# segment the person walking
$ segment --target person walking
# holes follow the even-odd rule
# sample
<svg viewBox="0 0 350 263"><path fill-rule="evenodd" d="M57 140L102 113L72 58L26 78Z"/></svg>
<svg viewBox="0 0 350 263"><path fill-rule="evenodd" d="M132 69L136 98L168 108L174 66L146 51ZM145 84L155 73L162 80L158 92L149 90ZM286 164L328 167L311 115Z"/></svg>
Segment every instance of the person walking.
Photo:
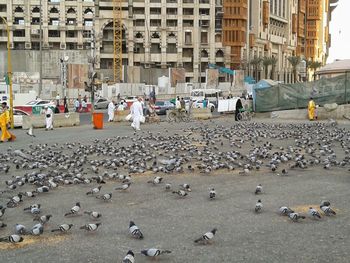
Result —
<svg viewBox="0 0 350 263"><path fill-rule="evenodd" d="M16 136L9 132L7 128L7 126L10 121L10 116L6 101L1 104L2 113L1 111L0 118L0 126L2 134L1 135L0 143L1 143L5 142L6 138L8 141L14 141L16 138Z"/></svg>
<svg viewBox="0 0 350 263"><path fill-rule="evenodd" d="M132 115L133 121L131 125L136 131L139 131L140 129L140 123L141 119L143 116L142 99L140 96L132 105L130 111Z"/></svg>
<svg viewBox="0 0 350 263"><path fill-rule="evenodd" d="M67 101L67 97L65 96L63 101L64 105L64 113L68 113L69 111Z"/></svg>
<svg viewBox="0 0 350 263"><path fill-rule="evenodd" d="M46 130L53 130L53 112L51 108L47 106L44 106L45 121L46 125L45 131Z"/></svg>
<svg viewBox="0 0 350 263"><path fill-rule="evenodd" d="M56 104L58 108L59 105L60 97L59 93L57 93L56 98Z"/></svg>
<svg viewBox="0 0 350 263"><path fill-rule="evenodd" d="M108 122L113 122L114 118L114 114L115 108L114 100L110 100L112 101L108 104Z"/></svg>
<svg viewBox="0 0 350 263"><path fill-rule="evenodd" d="M316 106L314 101L312 97L310 97L310 99L308 103L308 116L310 121L314 120L315 116L315 110Z"/></svg>
<svg viewBox="0 0 350 263"><path fill-rule="evenodd" d="M74 107L76 112L79 112L80 104L79 100L77 99L75 99L74 103Z"/></svg>
<svg viewBox="0 0 350 263"><path fill-rule="evenodd" d="M183 110L185 110L185 104L186 104L183 97L182 99L181 97L180 103L182 111Z"/></svg>
<svg viewBox="0 0 350 263"><path fill-rule="evenodd" d="M121 101L117 109L117 111L124 111L125 110L125 106L123 101Z"/></svg>

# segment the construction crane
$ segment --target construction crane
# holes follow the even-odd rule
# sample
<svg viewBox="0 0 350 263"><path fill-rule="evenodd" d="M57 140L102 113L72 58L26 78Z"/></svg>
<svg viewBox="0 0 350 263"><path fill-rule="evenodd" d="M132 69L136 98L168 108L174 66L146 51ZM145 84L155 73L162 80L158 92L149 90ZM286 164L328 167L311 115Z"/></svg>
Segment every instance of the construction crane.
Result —
<svg viewBox="0 0 350 263"><path fill-rule="evenodd" d="M113 27L114 39L113 44L114 50L113 59L114 81L116 83L118 83L122 81L122 31L122 0L113 0Z"/></svg>

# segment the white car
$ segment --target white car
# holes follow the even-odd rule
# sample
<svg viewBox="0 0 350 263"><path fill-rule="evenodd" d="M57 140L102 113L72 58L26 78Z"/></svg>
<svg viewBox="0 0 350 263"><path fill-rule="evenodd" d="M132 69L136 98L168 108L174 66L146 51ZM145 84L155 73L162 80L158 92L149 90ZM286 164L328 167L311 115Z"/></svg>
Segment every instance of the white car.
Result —
<svg viewBox="0 0 350 263"><path fill-rule="evenodd" d="M26 112L18 109L14 109L13 111L14 121L14 126L15 128L20 127L22 127L23 123L23 116L28 116L30 115Z"/></svg>
<svg viewBox="0 0 350 263"><path fill-rule="evenodd" d="M201 100L195 100L194 102L193 100L192 108L203 108L203 101ZM215 105L213 103L209 102L209 105L206 107L210 108L210 109L212 113L215 109Z"/></svg>
<svg viewBox="0 0 350 263"><path fill-rule="evenodd" d="M55 103L53 101L47 100L35 100L31 101L25 104L24 106L55 106Z"/></svg>

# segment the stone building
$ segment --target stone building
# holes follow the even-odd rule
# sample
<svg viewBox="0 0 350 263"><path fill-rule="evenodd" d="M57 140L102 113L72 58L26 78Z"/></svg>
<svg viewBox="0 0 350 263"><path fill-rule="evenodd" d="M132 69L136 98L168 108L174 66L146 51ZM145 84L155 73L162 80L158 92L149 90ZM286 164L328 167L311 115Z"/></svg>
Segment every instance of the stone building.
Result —
<svg viewBox="0 0 350 263"><path fill-rule="evenodd" d="M123 0L122 4L123 30L123 56L124 82L147 82L147 84L156 84L157 78L166 73L169 67L183 67L186 71L186 82L192 82L205 81L205 72L209 63L221 66L229 66L229 47L224 47L222 43L222 29L221 25L222 7L222 0ZM60 57L69 56L69 63L84 64L88 63L91 42L94 38L96 50L96 67L101 79L113 78L113 0L0 0L0 16L7 19L10 30L10 46L13 52L13 71L24 71L39 72L40 26L42 30L43 79L57 79L60 75ZM5 27L0 19L0 59L6 59L6 52L7 38ZM7 71L6 65L0 65L0 75ZM220 81L225 81L225 75L220 75Z"/></svg>

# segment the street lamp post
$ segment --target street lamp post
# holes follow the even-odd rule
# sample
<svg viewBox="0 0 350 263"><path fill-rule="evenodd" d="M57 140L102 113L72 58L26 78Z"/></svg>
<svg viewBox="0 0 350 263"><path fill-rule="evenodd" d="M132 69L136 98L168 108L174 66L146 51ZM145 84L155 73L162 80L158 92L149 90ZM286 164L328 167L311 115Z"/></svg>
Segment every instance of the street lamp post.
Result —
<svg viewBox="0 0 350 263"><path fill-rule="evenodd" d="M7 74L9 86L10 100L10 113L11 129L15 128L14 127L13 110L13 96L12 77L12 69L11 58L10 39L10 32L7 21L4 17L1 17L1 18L6 26L7 34L7 43L8 57L7 55L8 72Z"/></svg>

